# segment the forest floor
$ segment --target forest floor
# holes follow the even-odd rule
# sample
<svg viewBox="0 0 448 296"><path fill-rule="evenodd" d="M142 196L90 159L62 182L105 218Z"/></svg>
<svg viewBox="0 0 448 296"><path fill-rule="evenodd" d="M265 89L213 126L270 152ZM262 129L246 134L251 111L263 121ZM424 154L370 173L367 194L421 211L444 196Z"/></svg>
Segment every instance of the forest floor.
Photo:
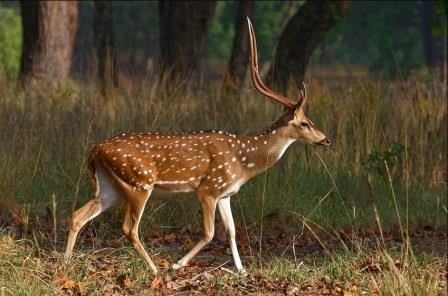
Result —
<svg viewBox="0 0 448 296"><path fill-rule="evenodd" d="M154 276L126 240L119 232L110 231L105 239L94 224L89 225L81 234L77 242L73 259L67 264L62 259L65 236L55 240L50 230L51 226L25 230L20 227L4 227L0 235L0 295L185 295L196 294L219 295L435 295L447 295L447 236L446 229L435 230L430 227L409 228L409 239L404 239L399 227L386 232L369 229L358 231L347 230L330 233L309 231L305 228L299 233L277 220L273 219L267 223L263 232L261 249L259 244L260 238L253 229L237 227L237 240L242 260L248 272L245 277L236 274L224 231L219 226L213 241L193 259L187 267L175 272L168 267L186 253L200 237L200 231L186 227L181 229L163 229L143 230L142 239L159 269L159 275ZM28 239L17 239L21 236Z"/></svg>

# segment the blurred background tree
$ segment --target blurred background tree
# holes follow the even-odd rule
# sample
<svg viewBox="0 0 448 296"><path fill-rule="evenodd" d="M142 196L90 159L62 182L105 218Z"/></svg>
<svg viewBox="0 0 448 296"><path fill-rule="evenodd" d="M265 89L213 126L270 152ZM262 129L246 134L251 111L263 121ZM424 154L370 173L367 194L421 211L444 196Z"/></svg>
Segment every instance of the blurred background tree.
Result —
<svg viewBox="0 0 448 296"><path fill-rule="evenodd" d="M328 31L349 11L352 6L353 2L347 1L333 0L335 1L306 1L287 22L282 31L277 45L275 51L274 62L271 67L269 76L273 78L274 83L284 92L291 82L295 85L300 85L304 80L305 72L311 57L315 50L323 41Z"/></svg>
<svg viewBox="0 0 448 296"><path fill-rule="evenodd" d="M442 27L439 23L443 23L443 10L446 14L446 1L439 3L437 8L437 3L430 1L425 1L421 3L420 11L421 15L421 26L423 47L426 66L430 68L434 68L443 63L444 48L443 43L445 41L442 37L444 32L446 36L446 26Z"/></svg>
<svg viewBox="0 0 448 296"><path fill-rule="evenodd" d="M20 1L20 6L22 29L22 45L19 78L23 86L43 87L50 86L61 86L65 84L69 76L77 27L77 21L78 9L77 2L67 1Z"/></svg>
<svg viewBox="0 0 448 296"><path fill-rule="evenodd" d="M406 76L410 71L427 66L434 67L442 67L446 62L446 24L447 10L446 1L371 1L355 2L350 10L328 32L311 57L310 64L328 67L364 68L375 74L390 78L400 75ZM113 25L114 39L118 57L118 69L127 73L136 74L147 73L154 70L154 62L159 56L159 21L158 2L122 1L113 1ZM205 55L208 77L215 79L221 78L225 66L230 58L235 34L235 24L238 8L238 1L219 1L216 5L207 38ZM254 9L253 23L256 29L260 61L262 66L273 61L273 54L292 3L295 10L299 9L306 1L256 1ZM2 1L0 23L0 67L11 77L17 75L21 44L21 27L18 1ZM91 70L89 61L93 52L93 1L80 1L78 30L73 59L75 75L82 77ZM435 56L435 62L429 58Z"/></svg>
<svg viewBox="0 0 448 296"><path fill-rule="evenodd" d="M159 32L160 48L158 62L162 79L167 79L185 85L185 82L196 84L198 79L202 77L203 73L201 71L205 47L211 22L213 18L216 1L159 1Z"/></svg>
<svg viewBox="0 0 448 296"><path fill-rule="evenodd" d="M255 2L253 1L240 1L238 4L238 12L235 21L235 34L234 34L232 50L228 63L227 69L224 70L223 85L224 89L228 92L239 93L243 87L245 80L249 58L249 36L247 28L247 18L253 19L254 6Z"/></svg>
<svg viewBox="0 0 448 296"><path fill-rule="evenodd" d="M113 6L111 1L101 1L95 0L94 5L93 32L94 30L94 45L97 64L97 74L99 86L102 93L104 94L118 85L118 77L116 61L116 54L117 54L114 41L113 20Z"/></svg>

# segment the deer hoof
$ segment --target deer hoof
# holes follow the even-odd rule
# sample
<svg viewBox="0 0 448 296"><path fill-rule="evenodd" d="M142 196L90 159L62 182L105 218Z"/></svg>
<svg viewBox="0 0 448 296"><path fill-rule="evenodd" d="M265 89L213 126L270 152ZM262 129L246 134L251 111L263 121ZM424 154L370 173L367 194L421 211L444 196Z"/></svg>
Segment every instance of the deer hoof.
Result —
<svg viewBox="0 0 448 296"><path fill-rule="evenodd" d="M248 273L244 268L238 271L238 275L242 277L245 277L249 274Z"/></svg>

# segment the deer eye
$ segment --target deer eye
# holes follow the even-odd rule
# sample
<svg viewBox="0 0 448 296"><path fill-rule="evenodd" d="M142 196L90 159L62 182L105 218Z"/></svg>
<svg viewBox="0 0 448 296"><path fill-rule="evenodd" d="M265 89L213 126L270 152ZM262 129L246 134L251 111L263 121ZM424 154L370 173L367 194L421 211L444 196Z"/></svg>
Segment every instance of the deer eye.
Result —
<svg viewBox="0 0 448 296"><path fill-rule="evenodd" d="M301 122L300 125L301 128L305 128L309 129L309 124L305 122Z"/></svg>

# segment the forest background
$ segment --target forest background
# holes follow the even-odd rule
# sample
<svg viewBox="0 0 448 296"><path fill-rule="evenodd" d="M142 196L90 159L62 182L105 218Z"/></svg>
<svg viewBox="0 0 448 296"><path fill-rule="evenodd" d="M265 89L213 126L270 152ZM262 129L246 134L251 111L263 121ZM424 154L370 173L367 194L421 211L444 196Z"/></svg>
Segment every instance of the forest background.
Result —
<svg viewBox="0 0 448 296"><path fill-rule="evenodd" d="M97 294L197 293L319 295L347 295L370 294L393 295L446 295L447 277L447 130L446 1L204 1L202 6L185 7L182 1L98 1L58 2L53 11L42 1L0 1L0 295ZM233 274L224 231L219 225L214 240L185 270L174 273L167 270L201 235L198 203L194 198L156 197L149 201L140 229L142 239L163 275L153 276L120 232L123 211L120 207L104 214L88 224L79 236L73 262L65 265L61 257L70 216L92 193L86 173L86 160L92 145L121 132L187 131L213 128L243 135L267 129L282 113L282 107L255 93L248 74L246 15L250 15L257 37L262 78L271 88L296 100L302 80L307 83L309 96L307 113L332 140L332 146L325 150L299 144L292 146L277 165L242 188L231 200L237 227L237 243L250 275L246 279ZM36 18L38 9L47 17ZM197 17L206 25L194 25Z"/></svg>

